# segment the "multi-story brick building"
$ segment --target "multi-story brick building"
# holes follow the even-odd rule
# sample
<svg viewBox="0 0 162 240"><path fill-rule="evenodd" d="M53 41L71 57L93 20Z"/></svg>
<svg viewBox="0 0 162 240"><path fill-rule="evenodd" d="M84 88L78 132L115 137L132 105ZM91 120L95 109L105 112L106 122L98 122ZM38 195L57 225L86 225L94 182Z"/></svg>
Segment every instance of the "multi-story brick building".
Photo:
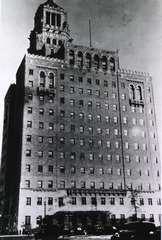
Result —
<svg viewBox="0 0 162 240"><path fill-rule="evenodd" d="M66 12L52 1L48 0L45 4L41 4L36 12L34 28L30 36L30 46L18 70L16 78L16 84L11 86L6 96L5 106L1 174L1 193L3 228L16 229L20 230L27 227L35 228L38 223L38 219L47 215L56 215L60 212L64 212L64 219L66 222L66 214L70 212L71 220L80 226L89 224L98 225L115 223L115 219L129 219L134 213L139 218L152 220L160 225L160 163L152 83L151 77L147 74L119 69L119 61L118 52L85 47L72 44L68 25Z"/></svg>

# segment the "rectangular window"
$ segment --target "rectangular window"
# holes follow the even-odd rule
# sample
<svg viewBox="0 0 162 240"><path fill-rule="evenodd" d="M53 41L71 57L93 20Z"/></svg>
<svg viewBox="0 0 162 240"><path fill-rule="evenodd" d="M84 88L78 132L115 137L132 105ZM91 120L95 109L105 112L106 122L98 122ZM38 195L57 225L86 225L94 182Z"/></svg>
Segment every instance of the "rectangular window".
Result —
<svg viewBox="0 0 162 240"><path fill-rule="evenodd" d="M104 80L104 87L108 87L108 81Z"/></svg>
<svg viewBox="0 0 162 240"><path fill-rule="evenodd" d="M60 188L63 189L65 188L65 181L60 181Z"/></svg>
<svg viewBox="0 0 162 240"><path fill-rule="evenodd" d="M54 114L54 113L53 109L49 109L49 116L53 116Z"/></svg>
<svg viewBox="0 0 162 240"><path fill-rule="evenodd" d="M83 181L81 181L81 188L85 188L86 187L86 183Z"/></svg>
<svg viewBox="0 0 162 240"><path fill-rule="evenodd" d="M124 198L121 198L119 199L120 205L124 205Z"/></svg>
<svg viewBox="0 0 162 240"><path fill-rule="evenodd" d="M74 93L74 87L70 87L70 93Z"/></svg>
<svg viewBox="0 0 162 240"><path fill-rule="evenodd" d="M33 100L33 94L28 94L28 100Z"/></svg>
<svg viewBox="0 0 162 240"><path fill-rule="evenodd" d="M43 172L43 165L38 165L38 172L41 173Z"/></svg>
<svg viewBox="0 0 162 240"><path fill-rule="evenodd" d="M115 198L110 198L110 203L111 205L115 205Z"/></svg>
<svg viewBox="0 0 162 240"><path fill-rule="evenodd" d="M33 69L29 69L29 75L33 75L34 71Z"/></svg>
<svg viewBox="0 0 162 240"><path fill-rule="evenodd" d="M71 181L71 188L76 188L76 182L75 181Z"/></svg>
<svg viewBox="0 0 162 240"><path fill-rule="evenodd" d="M43 122L39 122L39 129L43 129L44 127L44 123Z"/></svg>
<svg viewBox="0 0 162 240"><path fill-rule="evenodd" d="M31 170L31 165L30 164L26 164L25 168L27 172L30 172Z"/></svg>
<svg viewBox="0 0 162 240"><path fill-rule="evenodd" d="M29 87L33 87L33 81L29 81L28 84Z"/></svg>
<svg viewBox="0 0 162 240"><path fill-rule="evenodd" d="M83 88L79 88L79 94L83 94Z"/></svg>
<svg viewBox="0 0 162 240"><path fill-rule="evenodd" d="M65 103L65 98L60 98L60 103L63 104Z"/></svg>
<svg viewBox="0 0 162 240"><path fill-rule="evenodd" d="M81 203L82 205L86 205L86 197L82 197L81 199Z"/></svg>
<svg viewBox="0 0 162 240"><path fill-rule="evenodd" d="M91 84L91 78L88 78L87 81L88 84Z"/></svg>
<svg viewBox="0 0 162 240"><path fill-rule="evenodd" d="M49 180L48 183L48 188L53 188L53 181Z"/></svg>
<svg viewBox="0 0 162 240"><path fill-rule="evenodd" d="M76 205L76 197L72 197L71 199L71 203L72 205Z"/></svg>
<svg viewBox="0 0 162 240"><path fill-rule="evenodd" d="M112 82L112 88L116 88L116 82Z"/></svg>
<svg viewBox="0 0 162 240"><path fill-rule="evenodd" d="M148 198L148 205L152 205L152 198Z"/></svg>
<svg viewBox="0 0 162 240"><path fill-rule="evenodd" d="M65 88L64 85L60 85L60 91L63 92L64 92ZM71 89L70 87L70 91L71 93Z"/></svg>
<svg viewBox="0 0 162 240"><path fill-rule="evenodd" d="M84 101L83 100L79 100L79 106L84 106Z"/></svg>
<svg viewBox="0 0 162 240"><path fill-rule="evenodd" d="M88 88L87 93L90 97L92 95L92 91L93 90L89 89Z"/></svg>
<svg viewBox="0 0 162 240"><path fill-rule="evenodd" d="M82 83L83 83L83 77L79 77L79 82Z"/></svg>
<svg viewBox="0 0 162 240"><path fill-rule="evenodd" d="M53 137L49 137L49 141L48 139L49 144L52 144L53 142Z"/></svg>
<svg viewBox="0 0 162 240"><path fill-rule="evenodd" d="M25 225L29 225L27 226L31 225L31 216L25 216Z"/></svg>
<svg viewBox="0 0 162 240"><path fill-rule="evenodd" d="M64 74L60 74L60 79L63 80L64 80L65 75Z"/></svg>
<svg viewBox="0 0 162 240"><path fill-rule="evenodd" d="M48 171L49 173L53 173L53 165L49 165L48 167Z"/></svg>
<svg viewBox="0 0 162 240"><path fill-rule="evenodd" d="M75 100L74 99L70 99L70 105L73 106L75 105Z"/></svg>
<svg viewBox="0 0 162 240"><path fill-rule="evenodd" d="M25 180L25 186L26 188L30 188L30 180Z"/></svg>
<svg viewBox="0 0 162 240"><path fill-rule="evenodd" d="M74 76L72 75L70 75L70 81L74 82Z"/></svg>
<svg viewBox="0 0 162 240"><path fill-rule="evenodd" d="M88 101L88 108L92 108L92 102L90 101Z"/></svg>
<svg viewBox="0 0 162 240"><path fill-rule="evenodd" d="M26 205L31 205L31 198L30 197L26 197Z"/></svg>
<svg viewBox="0 0 162 240"><path fill-rule="evenodd" d="M42 198L41 197L37 197L37 205L42 205Z"/></svg>
<svg viewBox="0 0 162 240"><path fill-rule="evenodd" d="M31 157L31 150L26 150L26 155L27 157Z"/></svg>
<svg viewBox="0 0 162 240"><path fill-rule="evenodd" d="M42 158L43 156L43 152L44 151L40 150L38 152L38 157Z"/></svg>
<svg viewBox="0 0 162 240"><path fill-rule="evenodd" d="M53 123L49 123L49 130L53 130Z"/></svg>
<svg viewBox="0 0 162 240"><path fill-rule="evenodd" d="M109 182L109 189L113 189L113 183L111 182Z"/></svg>
<svg viewBox="0 0 162 240"><path fill-rule="evenodd" d="M48 197L48 205L53 205L53 198L52 197Z"/></svg>
<svg viewBox="0 0 162 240"><path fill-rule="evenodd" d="M38 139L39 143L43 143L43 136L39 136Z"/></svg>
<svg viewBox="0 0 162 240"><path fill-rule="evenodd" d="M40 115L44 115L44 109L43 108L39 108L39 113Z"/></svg>
<svg viewBox="0 0 162 240"><path fill-rule="evenodd" d="M26 140L27 142L31 142L31 137L32 139L31 135L27 135Z"/></svg>
<svg viewBox="0 0 162 240"><path fill-rule="evenodd" d="M80 171L82 173L80 174L85 174L85 167L81 167Z"/></svg>
<svg viewBox="0 0 162 240"><path fill-rule="evenodd" d="M106 199L103 197L101 197L101 205L106 205Z"/></svg>
<svg viewBox="0 0 162 240"><path fill-rule="evenodd" d="M96 197L92 197L91 200L91 205L95 205L96 206L97 205L97 201Z"/></svg>
<svg viewBox="0 0 162 240"><path fill-rule="evenodd" d="M37 182L37 186L38 188L42 188L43 186L43 181L42 180L38 180Z"/></svg>
<svg viewBox="0 0 162 240"><path fill-rule="evenodd" d="M63 197L59 197L58 200L58 205L59 207L64 206L64 204Z"/></svg>

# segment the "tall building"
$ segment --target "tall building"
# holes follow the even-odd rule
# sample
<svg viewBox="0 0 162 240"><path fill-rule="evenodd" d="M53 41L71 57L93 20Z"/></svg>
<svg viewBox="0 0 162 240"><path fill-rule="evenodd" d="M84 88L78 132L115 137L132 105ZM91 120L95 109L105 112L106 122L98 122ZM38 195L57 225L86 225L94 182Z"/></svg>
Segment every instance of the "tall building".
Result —
<svg viewBox="0 0 162 240"><path fill-rule="evenodd" d="M67 215L70 216L71 224L84 225L103 225L116 224L123 221L128 221L133 215L138 218L153 221L158 225L160 224L160 162L152 83L151 77L147 74L119 69L119 59L118 52L87 47L73 44L67 21L67 14L64 9L56 5L52 0L49 0L45 3L40 5L35 15L34 28L30 35L30 46L17 72L16 79L16 84L11 85L6 95L5 102L1 173L0 183L1 197L2 225L4 230L9 229L13 231L33 228L37 227L40 219L48 215L57 216L58 223L66 222Z"/></svg>

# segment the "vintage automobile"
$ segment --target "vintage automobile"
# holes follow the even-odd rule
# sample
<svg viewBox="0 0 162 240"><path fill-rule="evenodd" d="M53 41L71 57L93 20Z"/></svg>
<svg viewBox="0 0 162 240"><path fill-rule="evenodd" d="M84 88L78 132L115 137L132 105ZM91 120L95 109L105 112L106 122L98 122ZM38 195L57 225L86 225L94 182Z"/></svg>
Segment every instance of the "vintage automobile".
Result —
<svg viewBox="0 0 162 240"><path fill-rule="evenodd" d="M156 227L154 223L143 221L134 221L136 222L132 222L124 224L123 228L119 232L114 234L111 238L111 240L156 240L157 238L156 231Z"/></svg>

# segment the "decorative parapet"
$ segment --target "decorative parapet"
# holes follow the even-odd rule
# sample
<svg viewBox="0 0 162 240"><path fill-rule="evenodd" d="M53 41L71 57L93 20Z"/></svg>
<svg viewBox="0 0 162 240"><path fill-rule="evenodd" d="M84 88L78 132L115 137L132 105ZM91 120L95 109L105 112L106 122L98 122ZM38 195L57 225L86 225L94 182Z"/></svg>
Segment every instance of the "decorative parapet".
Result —
<svg viewBox="0 0 162 240"><path fill-rule="evenodd" d="M137 71L130 70L124 69L118 69L118 75L120 78L124 78L128 80L147 81L151 82L152 80L152 79L149 74L149 73Z"/></svg>

